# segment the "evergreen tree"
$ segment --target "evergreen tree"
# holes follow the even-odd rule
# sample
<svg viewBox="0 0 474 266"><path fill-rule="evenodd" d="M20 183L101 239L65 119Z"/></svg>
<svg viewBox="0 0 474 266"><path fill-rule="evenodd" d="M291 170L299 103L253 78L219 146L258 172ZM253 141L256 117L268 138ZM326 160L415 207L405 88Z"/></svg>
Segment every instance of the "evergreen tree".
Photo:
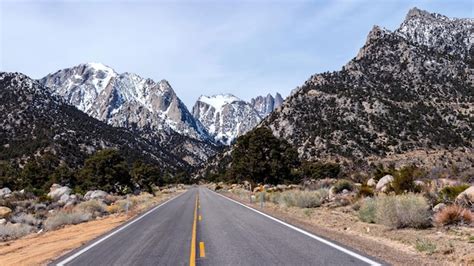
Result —
<svg viewBox="0 0 474 266"><path fill-rule="evenodd" d="M138 188L142 189L146 189L148 192L153 194L152 185L162 185L163 183L159 169L155 166L150 164L143 163L142 161L135 161L130 173L133 182Z"/></svg>
<svg viewBox="0 0 474 266"><path fill-rule="evenodd" d="M298 166L298 158L297 151L291 147L289 143L284 140L277 139L268 128L263 127L259 127L238 138L236 143L232 152L232 161L228 176L230 180L240 182L246 180L252 182L274 184L285 182L293 182L295 177L291 173L291 169Z"/></svg>
<svg viewBox="0 0 474 266"><path fill-rule="evenodd" d="M98 152L87 159L86 160L83 168L78 172L78 181L83 190L99 189L109 192L125 193L132 188L131 179L129 172L128 166L124 158L119 153L117 150L105 149Z"/></svg>

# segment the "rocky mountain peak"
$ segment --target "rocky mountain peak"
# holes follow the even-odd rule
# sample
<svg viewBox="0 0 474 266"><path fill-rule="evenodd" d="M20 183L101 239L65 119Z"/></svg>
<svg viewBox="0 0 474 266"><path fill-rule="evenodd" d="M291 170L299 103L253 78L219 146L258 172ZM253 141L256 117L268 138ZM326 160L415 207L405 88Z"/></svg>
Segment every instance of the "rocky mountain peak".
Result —
<svg viewBox="0 0 474 266"><path fill-rule="evenodd" d="M221 94L210 96L200 96L193 108L193 116L199 120L209 133L216 141L226 145L230 145L234 139L252 129L266 116L276 108L282 104L283 100L280 94L276 93L275 99L270 93L266 96L259 96L247 102L231 94Z"/></svg>
<svg viewBox="0 0 474 266"><path fill-rule="evenodd" d="M448 54L460 57L464 59L473 57L472 45L474 41L474 19L470 18L450 18L440 14L428 12L417 8L413 8L408 13L405 19L395 33L401 36L409 41L418 45L423 45L439 53Z"/></svg>
<svg viewBox="0 0 474 266"><path fill-rule="evenodd" d="M164 80L156 82L148 78L143 78L136 74L127 72L119 74L111 68L103 64L97 63L86 63L50 74L40 80L42 84L50 88L53 94L61 96L70 104L91 116L114 126L136 129L140 130L144 129L153 131L160 135L173 131L179 134L199 140L208 140L207 134L198 121L196 121L174 91L168 81Z"/></svg>

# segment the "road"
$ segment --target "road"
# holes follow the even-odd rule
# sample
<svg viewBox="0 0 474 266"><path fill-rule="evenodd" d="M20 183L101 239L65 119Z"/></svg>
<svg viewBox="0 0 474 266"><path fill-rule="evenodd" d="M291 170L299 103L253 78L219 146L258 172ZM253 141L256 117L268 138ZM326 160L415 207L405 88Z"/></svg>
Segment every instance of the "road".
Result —
<svg viewBox="0 0 474 266"><path fill-rule="evenodd" d="M54 265L367 265L380 263L374 259L351 250L338 244L333 243L261 213L202 187L195 187L176 197L106 235L93 241L81 248L67 254L52 263Z"/></svg>

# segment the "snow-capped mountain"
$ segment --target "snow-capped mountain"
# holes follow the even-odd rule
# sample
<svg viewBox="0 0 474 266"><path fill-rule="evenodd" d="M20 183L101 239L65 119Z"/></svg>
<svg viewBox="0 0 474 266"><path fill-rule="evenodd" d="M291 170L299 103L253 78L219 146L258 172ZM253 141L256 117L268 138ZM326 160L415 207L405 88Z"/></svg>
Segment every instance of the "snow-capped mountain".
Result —
<svg viewBox="0 0 474 266"><path fill-rule="evenodd" d="M283 103L283 99L281 95L277 92L274 98L270 93L266 97L260 96L251 99L250 103L252 106L259 114L263 119L265 117L272 112L277 108Z"/></svg>
<svg viewBox="0 0 474 266"><path fill-rule="evenodd" d="M48 152L55 154L61 161L72 167L83 164L84 159L96 151L105 148L117 148L129 161L138 160L150 161L157 164L165 171L176 172L186 170L190 165L172 154L165 148L154 144L134 133L122 128L114 127L91 117L65 102L61 97L52 95L48 88L43 86L39 82L19 73L12 73L0 72L0 159L22 163L29 158L41 155Z"/></svg>
<svg viewBox="0 0 474 266"><path fill-rule="evenodd" d="M472 58L474 51L473 42L474 44L474 19L470 18L450 18L440 14L428 12L417 8L413 8L408 13L404 21L401 25L395 32L411 42L418 45L422 45L441 53L445 53L463 58Z"/></svg>
<svg viewBox="0 0 474 266"><path fill-rule="evenodd" d="M69 68L60 70L41 79L40 82L51 89L55 94L63 97L67 102L93 117L114 126L137 129L149 129L159 132L167 132L171 130L183 135L200 140L207 140L207 134L199 122L195 120L184 104L177 96L169 83L165 80L158 82L144 78L132 73L125 73L119 74L109 67L98 63L88 63Z"/></svg>
<svg viewBox="0 0 474 266"><path fill-rule="evenodd" d="M216 141L226 145L230 145L234 139L252 129L266 116L279 106L284 101L278 93L274 99L270 94L265 97L260 96L254 99L249 103L231 94L222 94L211 96L201 96L195 104L193 108L193 115L200 121L207 131Z"/></svg>
<svg viewBox="0 0 474 266"><path fill-rule="evenodd" d="M194 118L166 80L158 82L144 78L132 73L118 73L108 66L98 63L88 63L54 72L38 81L49 88L54 95L60 96L68 103L76 107L90 116L116 127L123 127L133 131L167 149L190 164L195 165L201 163L214 154L217 148L200 122Z"/></svg>

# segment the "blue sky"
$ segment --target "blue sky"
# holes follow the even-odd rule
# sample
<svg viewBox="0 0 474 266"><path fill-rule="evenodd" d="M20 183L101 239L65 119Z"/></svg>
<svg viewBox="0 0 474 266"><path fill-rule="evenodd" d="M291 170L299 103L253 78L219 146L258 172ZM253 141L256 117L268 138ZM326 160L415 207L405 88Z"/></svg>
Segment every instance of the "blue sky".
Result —
<svg viewBox="0 0 474 266"><path fill-rule="evenodd" d="M208 1L13 1L0 0L0 70L5 71L18 71L37 79L60 69L86 62L100 62L110 66L118 72L132 72L156 80L166 79L190 109L200 94L231 93L246 100L258 95L279 92L284 96L315 73L338 70L357 53L373 25L379 25L391 30L397 29L410 8L415 6L419 8L453 17L474 17L472 1L425 0L415 1L376 0L344 1L228 1L222 0Z"/></svg>

